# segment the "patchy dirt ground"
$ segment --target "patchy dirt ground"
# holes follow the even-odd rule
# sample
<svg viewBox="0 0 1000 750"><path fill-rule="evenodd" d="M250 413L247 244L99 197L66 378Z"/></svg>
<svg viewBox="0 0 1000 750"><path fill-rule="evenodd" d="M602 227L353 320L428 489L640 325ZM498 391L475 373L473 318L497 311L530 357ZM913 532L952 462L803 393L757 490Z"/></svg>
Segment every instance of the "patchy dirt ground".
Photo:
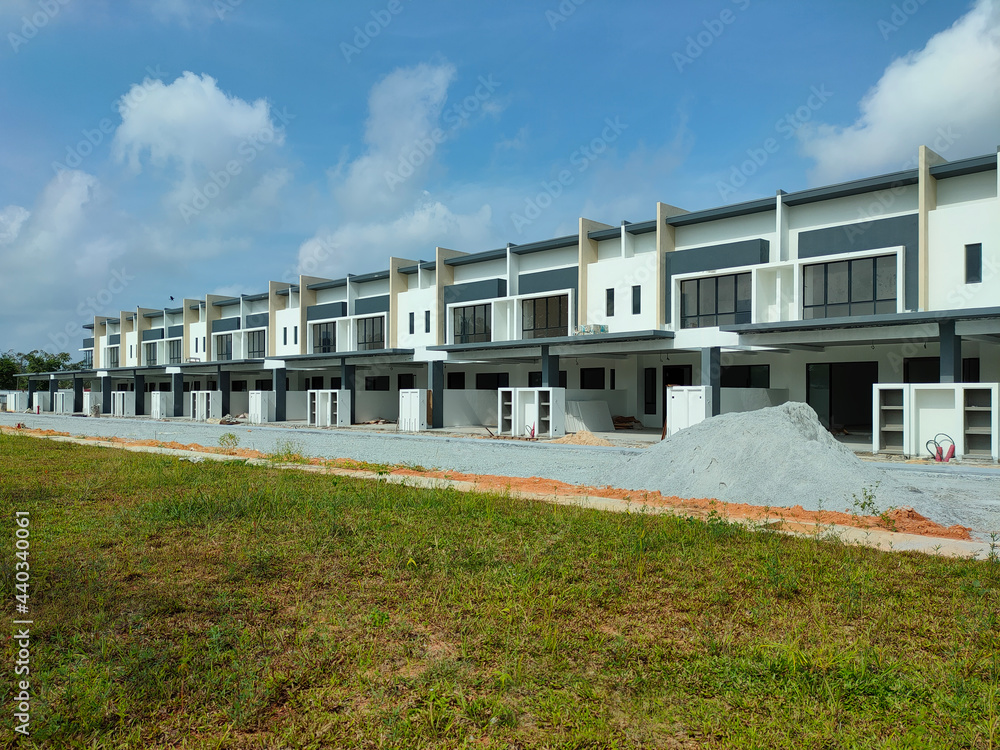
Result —
<svg viewBox="0 0 1000 750"><path fill-rule="evenodd" d="M294 462L349 471L366 472L381 470L398 476L415 476L467 482L482 490L517 494L620 499L635 503L637 510L644 506L672 509L679 513L700 517L718 516L729 519L744 519L781 524L786 528L802 528L809 526L834 524L865 529L878 529L955 540L971 540L970 529L960 525L944 526L925 517L910 508L897 508L878 516L863 516L842 512L805 510L800 504L789 508L772 508L748 504L723 502L713 498L683 498L652 492L571 484L538 477L525 478L445 471L433 471L401 466L381 467L350 459L306 459L296 456L270 456L259 451L238 448L233 449L165 441L80 436L84 440L234 456L246 459L268 459ZM62 436L70 438L70 433L47 430L3 427L0 431L44 437ZM584 442L579 444L594 445L600 442Z"/></svg>

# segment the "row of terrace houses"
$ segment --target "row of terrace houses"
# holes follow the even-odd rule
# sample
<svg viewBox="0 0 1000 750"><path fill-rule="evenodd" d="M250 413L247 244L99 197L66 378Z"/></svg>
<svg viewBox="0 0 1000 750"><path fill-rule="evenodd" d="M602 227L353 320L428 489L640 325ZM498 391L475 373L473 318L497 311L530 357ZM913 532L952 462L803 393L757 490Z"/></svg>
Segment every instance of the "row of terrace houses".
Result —
<svg viewBox="0 0 1000 750"><path fill-rule="evenodd" d="M184 391L221 390L224 412L240 414L251 391L273 392L276 421L306 419L306 390L339 389L351 391L351 422L397 418L400 389L430 389L432 427L497 423L498 387L564 387L566 402L604 402L612 415L634 415L645 427L659 429L664 422L666 387L691 384L709 385L715 414L795 400L810 403L831 430L877 431L871 393L877 383L996 382L1000 379L1000 213L997 153L949 162L921 146L917 168L695 212L657 202L654 218L615 226L581 218L577 234L477 253L436 247L430 260L389 257L388 270L336 279L300 276L297 283L269 282L266 291L234 297L208 295L165 309L142 308L93 319L92 336L81 343L89 369L58 378L75 377L74 409L82 409L83 380L102 393L105 412L113 391L136 392L136 414L148 413L149 392L172 391L174 416L185 415Z"/></svg>

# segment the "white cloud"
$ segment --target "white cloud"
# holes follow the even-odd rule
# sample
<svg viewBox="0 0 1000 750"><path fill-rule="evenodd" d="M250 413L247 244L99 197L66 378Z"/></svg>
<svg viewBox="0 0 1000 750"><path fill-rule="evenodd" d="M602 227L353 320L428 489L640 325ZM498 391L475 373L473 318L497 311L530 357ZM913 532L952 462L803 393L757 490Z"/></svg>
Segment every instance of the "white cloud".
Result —
<svg viewBox="0 0 1000 750"><path fill-rule="evenodd" d="M918 145L926 145L949 158L993 151L1000 141L1000 0L978 0L972 9L949 28L934 35L922 49L893 61L859 104L860 116L850 127L826 125L803 129L800 136L804 153L817 161L812 177L822 183L859 175L900 169L912 161Z"/></svg>
<svg viewBox="0 0 1000 750"><path fill-rule="evenodd" d="M10 205L0 211L0 246L8 244L16 240L24 223L30 216L30 211L22 207L15 205Z"/></svg>
<svg viewBox="0 0 1000 750"><path fill-rule="evenodd" d="M189 27L194 23L206 24L218 20L219 16L213 7L213 2L194 2L190 0L142 0L136 4L146 9L159 21L164 23L177 22L185 27ZM232 4L227 0L222 0L225 8Z"/></svg>
<svg viewBox="0 0 1000 750"><path fill-rule="evenodd" d="M346 273L373 269L372 262L381 269L387 265L389 254L416 259L430 259L436 246L477 250L486 249L484 244L490 240L492 211L489 205L484 205L477 211L467 214L457 214L439 201L428 200L415 208L387 222L353 223L343 226L332 232L323 232L301 244L298 255L298 273L330 277L342 276Z"/></svg>
<svg viewBox="0 0 1000 750"><path fill-rule="evenodd" d="M365 132L366 152L347 167L346 175L333 173L336 199L352 215L366 215L402 209L409 205L423 187L422 180L427 174L439 146L430 136L439 125L439 120L447 98L448 89L457 74L453 65L445 63L440 65L423 64L393 71L372 88L369 98L369 115ZM393 174L402 177L398 182L386 178Z"/></svg>
<svg viewBox="0 0 1000 750"><path fill-rule="evenodd" d="M284 131L272 121L270 104L262 98L250 103L220 90L215 79L210 76L186 72L171 84L155 81L137 84L123 97L119 106L122 122L115 134L113 151L118 160L126 160L135 173L141 172L143 156L148 154L148 163L161 168L175 164L188 173L197 165L209 166L240 157L239 147L246 144L247 154L252 144L268 145L272 143L280 145L284 142Z"/></svg>

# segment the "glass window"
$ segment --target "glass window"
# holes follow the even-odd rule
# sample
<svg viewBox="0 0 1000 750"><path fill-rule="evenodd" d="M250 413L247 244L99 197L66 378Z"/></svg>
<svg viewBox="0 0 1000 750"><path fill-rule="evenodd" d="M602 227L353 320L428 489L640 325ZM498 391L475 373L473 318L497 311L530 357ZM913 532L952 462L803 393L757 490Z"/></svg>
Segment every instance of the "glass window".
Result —
<svg viewBox="0 0 1000 750"><path fill-rule="evenodd" d="M743 273L683 281L681 285L681 328L707 327L751 322L751 273Z"/></svg>
<svg viewBox="0 0 1000 750"><path fill-rule="evenodd" d="M412 335L415 333L415 313L410 311L409 316L409 334Z"/></svg>
<svg viewBox="0 0 1000 750"><path fill-rule="evenodd" d="M491 342L491 304L481 304L453 309L454 333L454 344Z"/></svg>
<svg viewBox="0 0 1000 750"><path fill-rule="evenodd" d="M118 347L112 347L107 349L108 357L108 368L117 368L119 365L119 351Z"/></svg>
<svg viewBox="0 0 1000 750"><path fill-rule="evenodd" d="M586 389L605 390L605 368L580 368L580 389Z"/></svg>
<svg viewBox="0 0 1000 750"><path fill-rule="evenodd" d="M322 323L313 325L313 347L314 353L333 353L336 349L336 323Z"/></svg>
<svg viewBox="0 0 1000 750"><path fill-rule="evenodd" d="M966 279L965 283L969 284L982 282L982 243L970 244L965 246L966 274Z"/></svg>
<svg viewBox="0 0 1000 750"><path fill-rule="evenodd" d="M390 379L388 375L382 376L365 376L365 391L390 391Z"/></svg>
<svg viewBox="0 0 1000 750"><path fill-rule="evenodd" d="M895 313L897 301L897 260L895 254L877 257L808 265L803 268L803 319Z"/></svg>
<svg viewBox="0 0 1000 750"><path fill-rule="evenodd" d="M552 297L526 300L522 300L522 330L523 338L528 339L569 336L569 327L568 295L558 295Z"/></svg>
<svg viewBox="0 0 1000 750"><path fill-rule="evenodd" d="M430 310L427 310L424 317L425 333L431 333L431 315Z"/></svg>
<svg viewBox="0 0 1000 750"><path fill-rule="evenodd" d="M168 342L168 354L169 364L179 364L182 360L182 340L176 340Z"/></svg>
<svg viewBox="0 0 1000 750"><path fill-rule="evenodd" d="M263 359L266 355L266 331L262 330L252 331L247 334L247 356L252 359Z"/></svg>
<svg viewBox="0 0 1000 750"><path fill-rule="evenodd" d="M614 317L614 289L606 289L606 317Z"/></svg>
<svg viewBox="0 0 1000 750"><path fill-rule="evenodd" d="M153 343L145 343L144 360L143 364L149 366L157 365L157 344Z"/></svg>
<svg viewBox="0 0 1000 750"><path fill-rule="evenodd" d="M358 350L376 350L385 348L385 342L384 319L381 315L377 317L365 318L357 320L357 332Z"/></svg>
<svg viewBox="0 0 1000 750"><path fill-rule="evenodd" d="M641 286L635 284L632 288L632 315L638 315L641 311Z"/></svg>
<svg viewBox="0 0 1000 750"><path fill-rule="evenodd" d="M225 334L216 337L216 359L221 360L232 360L232 334Z"/></svg>
<svg viewBox="0 0 1000 750"><path fill-rule="evenodd" d="M499 373L476 373L476 390L495 390L509 387L509 373L503 372Z"/></svg>

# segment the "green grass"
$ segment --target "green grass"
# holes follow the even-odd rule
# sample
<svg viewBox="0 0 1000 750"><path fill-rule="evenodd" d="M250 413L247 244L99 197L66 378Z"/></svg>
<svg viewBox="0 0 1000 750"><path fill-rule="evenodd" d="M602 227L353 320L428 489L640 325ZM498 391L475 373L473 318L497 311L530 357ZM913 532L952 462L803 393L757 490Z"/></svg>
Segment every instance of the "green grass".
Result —
<svg viewBox="0 0 1000 750"><path fill-rule="evenodd" d="M1000 746L1000 564L874 550L749 530L717 518L710 522L535 504L496 495L436 491L239 464L198 462L0 435L1 570L4 601L13 602L13 511L31 510L33 735L23 747L91 748L436 747L695 748L992 748ZM0 681L4 706L13 705L10 677ZM13 643L5 638L3 664L12 665ZM3 738L8 741L14 721L7 710Z"/></svg>

